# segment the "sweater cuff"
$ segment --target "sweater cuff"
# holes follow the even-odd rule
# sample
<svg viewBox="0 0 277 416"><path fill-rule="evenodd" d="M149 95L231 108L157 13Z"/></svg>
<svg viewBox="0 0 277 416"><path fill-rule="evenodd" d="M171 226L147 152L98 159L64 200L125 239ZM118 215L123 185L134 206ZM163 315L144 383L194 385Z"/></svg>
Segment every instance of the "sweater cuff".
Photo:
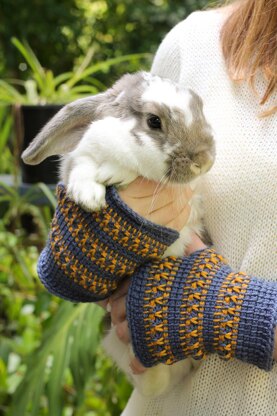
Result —
<svg viewBox="0 0 277 416"><path fill-rule="evenodd" d="M113 206L122 218L126 218L127 221L134 226L139 228L141 232L148 235L152 238L156 240L165 245L169 246L175 242L178 239L179 235L178 231L170 228L159 225L148 220L138 214L129 207L120 197L115 187L111 186L106 188L106 200L109 205Z"/></svg>
<svg viewBox="0 0 277 416"><path fill-rule="evenodd" d="M270 282L249 276L242 272L235 273L214 250L206 249L182 258L169 258L149 263L141 267L133 277L127 297L127 317L135 353L144 366L150 367L158 363L172 364L187 357L202 359L209 353L216 353L224 360L235 358L269 371L273 365L274 338L277 319L277 287L275 282Z"/></svg>
<svg viewBox="0 0 277 416"><path fill-rule="evenodd" d="M267 281L250 276L242 272L233 272L228 266L224 265L215 273L212 280L206 296L204 312L203 327L203 340L206 351L211 352L216 352L223 360L228 360L234 357L248 363L267 371L271 370L273 365L274 337L277 318L277 290L276 283Z"/></svg>
<svg viewBox="0 0 277 416"><path fill-rule="evenodd" d="M57 264L54 258L49 242L48 243L41 253L38 261L37 268L38 275L41 282L48 291L53 295L72 302L80 302L84 303L89 302L94 302L102 300L108 297L112 291L116 289L116 282L110 282L110 287L107 287L107 282L103 283L103 279L99 279L97 283L98 288L96 290L95 284L90 287L88 282L86 287L82 286L67 275Z"/></svg>
<svg viewBox="0 0 277 416"><path fill-rule="evenodd" d="M277 290L276 283L262 280L252 277L246 291L241 309L235 356L242 361L253 364L264 370L269 371L272 369L274 362L273 358L274 346L275 330L277 322Z"/></svg>
<svg viewBox="0 0 277 416"><path fill-rule="evenodd" d="M117 190L114 186L108 186L106 189L106 196L107 208L103 210L105 214L108 209L112 210L111 214L115 213L125 229L130 229L139 230L141 235L146 235L153 240L160 243L165 249L175 242L179 238L179 234L176 230L156 224L146 219L138 214L127 205L120 197ZM66 201L72 205L78 207L78 211L83 213L84 217L88 215L88 212L84 210L67 197L65 187L62 183L58 183L57 190L58 200Z"/></svg>
<svg viewBox="0 0 277 416"><path fill-rule="evenodd" d="M145 220L129 208L120 198L114 187L108 187L106 194L107 206L98 212L88 212L84 210L67 196L65 186L60 183L57 188L58 203L52 223L47 245L41 254L38 264L38 274L45 287L54 295L76 302L92 302L106 298L115 291L120 280L126 276L131 276L137 267L152 258L160 258L168 247L180 236L177 231L162 227Z"/></svg>

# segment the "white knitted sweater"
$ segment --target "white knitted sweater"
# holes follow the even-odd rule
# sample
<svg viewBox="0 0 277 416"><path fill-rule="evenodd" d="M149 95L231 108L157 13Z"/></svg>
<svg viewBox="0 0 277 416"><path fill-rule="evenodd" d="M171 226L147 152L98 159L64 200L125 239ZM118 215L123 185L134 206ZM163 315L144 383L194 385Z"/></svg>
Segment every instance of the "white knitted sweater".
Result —
<svg viewBox="0 0 277 416"><path fill-rule="evenodd" d="M218 252L226 257L233 268L265 279L277 281L277 115L261 119L257 116L262 111L258 103L258 97L245 83L239 84L232 82L227 75L219 41L220 29L225 17L221 9L194 13L184 21L178 24L165 38L158 51L151 72L180 82L185 87L193 88L204 100L204 111L214 130L216 140L217 154L216 163L205 180L205 189L204 202L206 226ZM154 400L145 399L134 391L122 416L277 416L277 363L270 373L236 360L224 362L215 355L211 355L172 392L164 397ZM264 90L265 85L261 77L256 85L258 94ZM276 101L276 93L272 100Z"/></svg>

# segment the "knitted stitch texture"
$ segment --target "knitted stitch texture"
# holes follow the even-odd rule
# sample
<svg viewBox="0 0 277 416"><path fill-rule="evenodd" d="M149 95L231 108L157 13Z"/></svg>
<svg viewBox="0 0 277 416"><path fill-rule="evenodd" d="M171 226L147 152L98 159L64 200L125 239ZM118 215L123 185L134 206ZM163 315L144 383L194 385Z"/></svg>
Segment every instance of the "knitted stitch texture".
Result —
<svg viewBox="0 0 277 416"><path fill-rule="evenodd" d="M49 291L55 295L72 301L85 302L91 302L106 298L116 289L119 281L124 277L132 275L138 266L151 259L161 258L166 249L179 237L178 231L156 225L139 216L122 201L114 187L107 187L106 197L107 207L99 212L86 212L67 197L65 188L61 183L57 188L58 205L53 219L47 244L40 256L38 264L38 274L42 282Z"/></svg>
<svg viewBox="0 0 277 416"><path fill-rule="evenodd" d="M255 78L255 91L245 82L233 82L229 77L221 49L220 36L222 25L227 17L229 8L220 8L193 13L177 25L168 33L157 51L151 71L155 75L171 79L196 92L202 99L204 104L203 111L213 130L216 146L216 159L212 169L203 178L203 204L204 222L216 250L225 257L233 270L241 270L249 275L277 283L277 156L277 116L260 118L259 113L276 105L277 91L273 93L266 105L260 107L259 99L264 93L267 83L258 72ZM239 416L270 416L277 415L277 365L269 372L262 371L257 367L235 359L227 361L221 360L217 354L210 354L201 363L197 370L193 369L171 392L155 399L144 397L135 389L122 416Z"/></svg>
<svg viewBox="0 0 277 416"><path fill-rule="evenodd" d="M187 357L191 357L197 360L204 358L209 353L217 353L224 361L235 357L265 370L271 370L273 363L274 333L277 317L277 288L274 283L263 281L240 272L234 273L221 256L211 249L205 249L188 257L178 258L170 257L142 266L132 279L127 302L127 315L135 353L141 362L148 367L159 363L172 364Z"/></svg>

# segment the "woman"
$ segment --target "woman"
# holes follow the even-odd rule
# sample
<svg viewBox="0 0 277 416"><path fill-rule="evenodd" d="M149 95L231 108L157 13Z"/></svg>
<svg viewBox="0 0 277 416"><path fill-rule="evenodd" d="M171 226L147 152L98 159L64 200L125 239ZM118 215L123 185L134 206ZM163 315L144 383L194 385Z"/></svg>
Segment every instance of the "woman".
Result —
<svg viewBox="0 0 277 416"><path fill-rule="evenodd" d="M179 259L153 260L153 251L159 256L176 237L173 231L163 227L163 241L160 240L159 228L137 216L135 210L142 216L147 212L155 185L150 183L145 187L138 180L119 195L133 210L129 210L111 189L108 194L109 209L88 221L74 204L66 199L64 190L60 188L58 214L66 204L73 211L71 218L78 217L78 233L74 233L74 221L64 228L65 217L57 216L60 222L54 222L49 244L40 258L39 274L42 281L51 292L72 300L92 301L109 296L123 276L119 272L129 266L128 273L132 275L131 284L126 280L110 299L112 318L117 327L117 333L126 343L131 337L137 356L146 366L165 361L169 363L187 356L198 358L206 357L197 371L192 372L170 393L157 399L145 399L134 390L123 416L211 415L216 416L259 415L274 416L277 412L276 390L277 386L277 370L272 361L277 355L273 350L277 315L277 261L276 238L277 211L276 72L276 32L277 10L276 0L239 0L225 8L195 13L175 27L164 40L155 57L152 72L172 79L196 91L204 100L204 111L214 130L217 149L216 163L205 179L204 205L206 226L217 251L225 257L235 273L225 263L221 256L209 249L196 237L189 250L190 256ZM104 261L92 257L88 249L89 235L109 220L112 211L119 227L128 224L128 236L136 235L136 246L126 244L126 238L116 234L113 257L117 261L109 263L109 243L107 239L111 229L103 226L97 236L105 254ZM145 309L145 287L160 291L169 281L177 292L173 309L171 293L166 297L160 292L159 303L168 314L167 324L158 328L154 325L147 329L143 316ZM169 191L165 189L149 219L158 224L180 230L189 213L189 204L185 204L179 213L174 195L166 205L160 203ZM182 311L189 321L185 341L169 327L181 321ZM93 266L93 276L81 276L80 282L69 274L78 267L86 267ZM70 265L70 255L82 240L86 242L75 263ZM136 359L131 366L136 373L144 370ZM156 343L142 340L149 329ZM56 246L64 243L69 251L67 257ZM198 274L201 280L199 288L195 279ZM86 235L78 235L86 226ZM128 296L126 312L126 294L128 290ZM250 279L249 275L260 277Z"/></svg>
<svg viewBox="0 0 277 416"><path fill-rule="evenodd" d="M217 250L226 257L233 269L242 271L277 282L277 140L276 100L277 68L277 2L273 0L246 1L240 0L225 8L195 13L175 27L167 36L159 48L152 67L153 73L172 79L196 91L204 100L204 111L215 132L217 151L217 157L215 165L205 181L205 223ZM165 415L213 416L262 415L272 416L277 414L277 369L275 365L270 373L236 360L225 362L213 354L204 361L198 370L191 374L171 393L162 398L151 400L142 398L135 390L123 414L124 416ZM112 310L114 322L118 324L118 332L124 340L128 341L123 303L119 292L115 296ZM126 194L121 197L136 210L136 205ZM201 242L195 242L191 250L201 248ZM132 363L136 370L142 371L139 365Z"/></svg>

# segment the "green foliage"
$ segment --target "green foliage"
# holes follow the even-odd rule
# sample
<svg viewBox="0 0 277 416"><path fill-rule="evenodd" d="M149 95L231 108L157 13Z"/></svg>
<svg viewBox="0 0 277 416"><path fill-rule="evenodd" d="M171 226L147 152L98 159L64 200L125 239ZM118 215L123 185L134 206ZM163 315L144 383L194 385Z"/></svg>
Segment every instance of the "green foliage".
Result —
<svg viewBox="0 0 277 416"><path fill-rule="evenodd" d="M70 71L54 76L52 70L43 68L30 46L26 42L22 43L16 38L12 38L13 45L18 49L30 68L30 77L25 81L14 79L6 81L0 79L0 104L4 105L25 104L30 104L35 105L40 104L63 104L85 96L96 94L106 87L92 76L98 72L107 72L111 67L120 63L135 60L139 60L146 57L146 54L142 54L122 56L91 65L91 49L89 49L87 54L82 62L74 71ZM80 84L82 81L86 81L86 83ZM23 88L23 93L19 90Z"/></svg>
<svg viewBox="0 0 277 416"><path fill-rule="evenodd" d="M158 45L167 32L175 25L193 11L205 7L209 1L205 0L177 0L173 1L165 0L145 0L135 3L131 0L102 0L95 2L81 0L77 3L83 8L87 24L81 38L84 43L87 42L86 49L89 45L94 47L100 59L111 56L133 52L150 52L154 53Z"/></svg>
<svg viewBox="0 0 277 416"><path fill-rule="evenodd" d="M9 71L11 76L18 76L19 71L24 71L21 57L10 48L10 39L14 36L20 39L26 39L40 60L43 67L51 68L54 73L67 72L86 55L88 49L92 48L93 54L92 61L96 62L124 55L143 52L154 53L165 34L177 23L193 11L207 6L210 0L141 0L137 2L130 0L99 0L95 1L87 0L46 0L1 0L2 15L0 21L0 44L2 52L3 71ZM121 74L126 71L126 65L122 64L113 69L112 73L101 74L101 81L108 86ZM132 71L137 70L140 63L134 61L128 70Z"/></svg>
<svg viewBox="0 0 277 416"><path fill-rule="evenodd" d="M100 321L103 314L100 308L95 305L88 305L84 304L76 305L64 301L60 306L47 329L44 332L40 348L29 358L24 378L15 393L13 402L12 415L17 416L22 416L30 408L30 415L37 415L41 406L41 396L46 393L48 400L49 415L58 415L62 414L62 391L61 387L66 381L66 370L70 369L74 385L76 390L75 397L76 405L83 402L84 387L94 368L96 355L96 351L99 341L99 335ZM87 324L91 321L91 325Z"/></svg>
<svg viewBox="0 0 277 416"><path fill-rule="evenodd" d="M123 375L117 373L113 365L100 348L102 308L91 304L74 304L55 298L45 291L37 278L36 267L39 252L44 244L56 201L51 191L44 184L34 185L24 196L20 196L16 188L1 184L0 191L0 209L1 213L0 230L0 412L8 416L42 416L46 415L65 416L69 415L84 416L90 415L109 416L120 413L131 390ZM39 207L34 204L40 191L49 201L49 205ZM30 232L30 223L24 224L23 218L27 213L32 219L32 231Z"/></svg>
<svg viewBox="0 0 277 416"><path fill-rule="evenodd" d="M40 57L42 65L49 68L54 68L59 72L64 72L71 68L74 58L82 53L78 40L83 30L84 18L75 0L27 0L1 0L0 37L0 61L4 62L5 68L13 69L10 75L14 76L18 73L21 60L20 55L11 50L10 43L11 38L15 36L20 39L26 39L32 47L36 55Z"/></svg>
<svg viewBox="0 0 277 416"><path fill-rule="evenodd" d="M9 146L9 142L11 135L13 124L13 119L10 113L8 108L0 107L0 159L1 173L13 173L14 169L13 168L13 161L12 154L11 150Z"/></svg>
<svg viewBox="0 0 277 416"><path fill-rule="evenodd" d="M28 191L22 195L16 187L8 186L4 183L0 183L0 188L1 220L1 224L6 227L15 234L24 238L24 245L34 244L39 247L47 238L49 230L49 226L54 208L56 203L53 195L46 185L41 183L30 187ZM39 195L44 195L48 202L48 204L43 206L37 206L36 201ZM25 228L25 223L29 223L33 233L26 233ZM19 252L15 250L14 253L15 258L19 264L21 263L18 257Z"/></svg>

